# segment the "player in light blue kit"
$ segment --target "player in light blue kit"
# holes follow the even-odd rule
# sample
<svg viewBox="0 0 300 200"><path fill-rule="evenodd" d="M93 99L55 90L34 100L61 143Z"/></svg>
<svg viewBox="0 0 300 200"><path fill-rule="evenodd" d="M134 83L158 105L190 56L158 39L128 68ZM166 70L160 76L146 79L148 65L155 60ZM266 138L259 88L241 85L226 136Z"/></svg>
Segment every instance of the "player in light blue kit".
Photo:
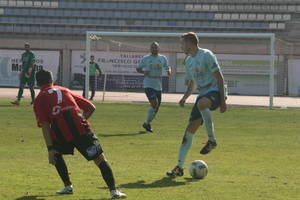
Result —
<svg viewBox="0 0 300 200"><path fill-rule="evenodd" d="M224 79L218 62L214 54L209 49L203 49L198 46L199 40L196 34L192 32L181 35L181 41L182 49L187 56L185 60L186 76L188 83L187 91L179 102L180 106L184 106L186 99L192 94L195 84L199 92L197 99L192 109L190 116L189 123L186 129L179 151L178 158L178 162L176 166L173 170L167 172L167 175L171 177L179 176L183 176L183 167L186 156L192 144L193 135L195 134L200 125L204 123L208 137L208 140L205 145L200 151L201 154L207 154L218 145L214 134L214 127L211 112L219 107L221 113L225 112L227 108L224 87Z"/></svg>
<svg viewBox="0 0 300 200"><path fill-rule="evenodd" d="M150 107L147 114L147 117L143 125L147 132L153 132L150 123L155 117L159 109L161 101L162 85L162 76L163 68L169 76L171 73L171 69L169 66L167 58L163 55L159 54L159 45L157 42L153 42L150 46L151 54L143 57L140 63L136 69L138 73L144 74L144 81L143 81L145 92L150 104Z"/></svg>

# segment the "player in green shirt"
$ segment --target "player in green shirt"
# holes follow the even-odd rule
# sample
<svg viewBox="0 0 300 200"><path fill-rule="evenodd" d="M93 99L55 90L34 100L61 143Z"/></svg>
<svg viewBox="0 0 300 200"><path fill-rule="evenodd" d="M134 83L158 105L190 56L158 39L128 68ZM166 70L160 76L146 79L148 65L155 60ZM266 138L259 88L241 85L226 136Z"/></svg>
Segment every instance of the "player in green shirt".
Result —
<svg viewBox="0 0 300 200"><path fill-rule="evenodd" d="M18 94L17 99L11 103L15 105L19 105L22 97L24 88L26 84L27 84L30 90L31 96L31 104L33 104L35 97L34 85L35 83L35 66L34 68L35 57L34 53L31 51L30 50L30 45L29 43L25 43L24 48L25 48L25 52L23 53L21 58L22 62L22 68L20 76L20 82Z"/></svg>
<svg viewBox="0 0 300 200"><path fill-rule="evenodd" d="M96 84L96 80L97 76L101 76L101 70L99 66L95 61L94 63L95 58L94 55L92 55L90 56L89 71L89 86L91 90L91 96L89 100L93 100L94 96L95 96ZM82 96L85 97L85 82L83 85L83 92ZM84 66L84 73L86 69Z"/></svg>

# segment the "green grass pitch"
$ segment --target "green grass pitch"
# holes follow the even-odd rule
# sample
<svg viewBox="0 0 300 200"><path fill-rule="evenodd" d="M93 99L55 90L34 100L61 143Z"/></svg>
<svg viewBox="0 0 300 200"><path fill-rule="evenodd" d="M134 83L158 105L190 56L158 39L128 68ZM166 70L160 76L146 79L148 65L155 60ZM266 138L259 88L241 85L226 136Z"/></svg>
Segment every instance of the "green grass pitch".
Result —
<svg viewBox="0 0 300 200"><path fill-rule="evenodd" d="M264 108L244 107L229 107L228 112L221 114L217 111L214 112L215 128L219 146L209 154L204 156L199 154L200 149L207 138L204 128L200 128L194 138L192 147L187 157L185 175L175 179L170 179L165 176L166 171L174 167L176 163L178 149L188 118L191 108L191 104L183 108L173 104L162 104L158 114L152 125L155 132L144 134L141 126L145 118L148 104L144 103L107 103L95 102L97 110L90 120L94 131L98 136L102 146L115 174L117 186L128 195L128 199L139 200L266 200L291 200L300 199L300 127L299 123L300 111L295 109L279 110L269 110ZM98 169L93 162L88 162L77 152L72 156L65 156L69 169L75 191L74 195L56 196L54 192L63 186L54 168L48 164L47 154L41 131L36 125L32 109L28 100L23 102L19 107L9 105L9 99L0 99L0 200L102 200L109 199L109 194ZM190 176L187 169L190 162L197 159L205 160L209 167L208 176L202 180L193 180Z"/></svg>

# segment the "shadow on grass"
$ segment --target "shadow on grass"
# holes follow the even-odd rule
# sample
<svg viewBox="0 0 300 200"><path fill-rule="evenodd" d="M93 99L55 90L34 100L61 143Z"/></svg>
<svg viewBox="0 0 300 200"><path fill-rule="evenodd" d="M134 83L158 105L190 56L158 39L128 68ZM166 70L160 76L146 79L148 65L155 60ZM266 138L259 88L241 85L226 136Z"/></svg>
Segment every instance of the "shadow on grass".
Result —
<svg viewBox="0 0 300 200"><path fill-rule="evenodd" d="M148 133L145 131L140 131L136 133L122 133L108 134L97 134L97 136L102 137L107 137L122 136L134 136Z"/></svg>
<svg viewBox="0 0 300 200"><path fill-rule="evenodd" d="M46 197L57 196L55 195L32 195L28 196L25 196L14 199L16 200L47 200Z"/></svg>
<svg viewBox="0 0 300 200"><path fill-rule="evenodd" d="M198 182L202 180L204 179L202 179L188 178L183 178L187 181L185 182Z"/></svg>
<svg viewBox="0 0 300 200"><path fill-rule="evenodd" d="M156 188L167 187L171 187L184 185L187 183L185 182L181 182L175 181L175 179L168 177L163 177L162 179L154 181L154 182L146 184L145 181L141 180L133 183L121 184L120 187L123 188Z"/></svg>
<svg viewBox="0 0 300 200"><path fill-rule="evenodd" d="M103 198L99 199L99 198L94 199L88 198L90 199L81 199L81 198L78 200L111 200L111 198Z"/></svg>
<svg viewBox="0 0 300 200"><path fill-rule="evenodd" d="M98 198L94 199L78 199L81 200L111 200L113 198L102 198L100 199Z"/></svg>
<svg viewBox="0 0 300 200"><path fill-rule="evenodd" d="M26 196L20 197L14 200L47 200L47 197L56 196L58 195L31 195L32 196ZM89 198L90 199L78 199L81 200L109 200L112 198L100 198L102 199L97 198L93 199ZM59 196L63 196L61 195L59 195ZM66 195L69 196L71 195Z"/></svg>
<svg viewBox="0 0 300 200"><path fill-rule="evenodd" d="M0 107L14 107L15 105L8 104L6 105L0 105Z"/></svg>

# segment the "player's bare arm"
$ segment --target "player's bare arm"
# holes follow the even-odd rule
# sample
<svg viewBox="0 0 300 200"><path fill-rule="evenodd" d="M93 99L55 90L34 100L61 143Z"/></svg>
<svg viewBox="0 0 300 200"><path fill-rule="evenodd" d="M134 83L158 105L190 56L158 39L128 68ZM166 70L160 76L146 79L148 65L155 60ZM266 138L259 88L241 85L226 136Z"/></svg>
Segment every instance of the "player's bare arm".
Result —
<svg viewBox="0 0 300 200"><path fill-rule="evenodd" d="M224 78L222 74L218 71L216 72L214 72L214 76L216 77L218 84L220 95L220 112L223 113L225 112L227 108L225 96L224 91Z"/></svg>
<svg viewBox="0 0 300 200"><path fill-rule="evenodd" d="M195 85L194 81L192 80L188 80L187 88L186 91L183 96L179 102L179 104L182 108L183 107L185 103L188 98L192 93L194 91Z"/></svg>
<svg viewBox="0 0 300 200"><path fill-rule="evenodd" d="M87 109L84 110L82 116L83 114L83 118L85 119L88 119L90 116L91 118L91 116L94 112L96 108L92 103L91 106Z"/></svg>
<svg viewBox="0 0 300 200"><path fill-rule="evenodd" d="M170 68L167 70L166 71L169 77L170 74L171 76L171 68Z"/></svg>
<svg viewBox="0 0 300 200"><path fill-rule="evenodd" d="M42 130L46 146L47 146L48 151L48 155L49 163L53 165L57 164L56 163L55 156L55 154L59 153L53 148L53 142L50 135L51 134L51 130L50 125L48 122L44 122L42 126Z"/></svg>

